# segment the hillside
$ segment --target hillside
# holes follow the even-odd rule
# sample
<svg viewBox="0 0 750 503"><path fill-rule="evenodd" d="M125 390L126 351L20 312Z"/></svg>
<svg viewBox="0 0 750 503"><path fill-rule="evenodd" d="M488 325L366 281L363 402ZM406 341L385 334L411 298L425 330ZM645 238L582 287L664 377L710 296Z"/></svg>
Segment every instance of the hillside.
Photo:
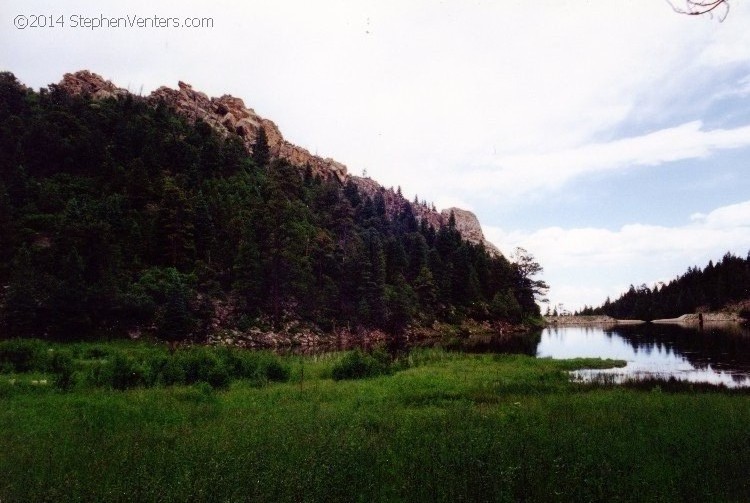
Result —
<svg viewBox="0 0 750 503"><path fill-rule="evenodd" d="M191 85L180 81L176 90L163 85L144 99L153 106L165 105L192 124L199 120L209 125L224 138L238 138L251 156L260 130L265 135L270 159L284 160L293 166L309 168L313 174L325 180L339 181L342 185L353 183L361 194L374 198L378 193L382 194L389 218L396 217L404 205L409 205L418 221L425 220L432 227L439 228L447 224L452 212L456 221L456 228L463 238L475 244L482 243L491 253L499 255L500 251L491 243L485 239L478 220L472 212L458 208L449 208L440 212L423 202L407 200L399 191L392 188L387 189L370 178L355 176L349 173L345 165L330 158L323 158L285 140L275 122L260 116L251 108L247 108L242 99L228 95L210 99L205 93L194 90ZM88 71L65 74L57 87L74 96L87 96L94 100L129 96L129 92L96 74Z"/></svg>
<svg viewBox="0 0 750 503"><path fill-rule="evenodd" d="M169 340L201 339L221 333L233 338L256 329L290 333L380 330L392 334L438 321L457 323L465 320L517 322L539 314L530 279L494 249L487 247L475 216L458 210L439 213L426 205L410 203L399 192L383 188L370 179L350 176L344 166L330 159L323 159L285 141L272 122L258 116L239 99L227 96L210 99L183 83L178 90L160 88L148 97L135 96L90 72L78 72L36 93L22 85L8 72L0 75L0 321L5 335L59 338L83 338L103 335L152 334Z"/></svg>
<svg viewBox="0 0 750 503"><path fill-rule="evenodd" d="M657 285L652 289L645 284L637 288L631 285L629 290L613 301L607 299L603 305L596 308L585 308L580 314L608 315L616 318L645 320L672 319L691 313L727 310L736 313L748 309L747 299L750 299L750 255L744 259L727 252L722 259L715 264L711 260L705 268L692 267L684 274L665 284Z"/></svg>

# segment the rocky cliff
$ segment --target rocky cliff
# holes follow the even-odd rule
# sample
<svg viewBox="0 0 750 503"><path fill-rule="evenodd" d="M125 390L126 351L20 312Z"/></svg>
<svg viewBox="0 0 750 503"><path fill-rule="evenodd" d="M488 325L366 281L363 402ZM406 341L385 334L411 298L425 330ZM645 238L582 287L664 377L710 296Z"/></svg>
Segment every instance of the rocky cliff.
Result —
<svg viewBox="0 0 750 503"><path fill-rule="evenodd" d="M346 166L330 158L323 158L285 140L275 123L258 115L253 109L246 106L242 99L227 95L211 99L204 93L195 90L188 84L178 81L178 89L160 87L144 99L153 104L164 103L191 122L202 120L223 136L238 136L248 152L252 152L259 130L263 128L266 134L272 158L284 159L293 165L301 167L309 166L313 173L325 179L334 179L343 184L352 181L361 193L373 197L377 192L382 194L389 215L399 214L404 204L410 205L415 216L436 228L447 224L452 211L455 217L456 227L465 239L475 244L482 243L493 254L500 255L500 251L485 239L477 217L471 212L457 208L452 208L439 212L427 205L408 201L397 191L385 188L370 178L349 175ZM73 95L86 94L95 99L118 98L130 94L128 90L119 87L98 75L88 71L65 74L58 87Z"/></svg>

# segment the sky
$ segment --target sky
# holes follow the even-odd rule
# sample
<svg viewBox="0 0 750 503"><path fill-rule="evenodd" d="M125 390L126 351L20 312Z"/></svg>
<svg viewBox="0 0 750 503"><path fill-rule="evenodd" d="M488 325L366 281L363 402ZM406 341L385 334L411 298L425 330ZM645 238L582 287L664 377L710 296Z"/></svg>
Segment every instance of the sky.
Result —
<svg viewBox="0 0 750 503"><path fill-rule="evenodd" d="M88 69L136 93L146 94L163 84L175 88L181 79L212 96L229 94L243 98L247 106L275 121L287 139L318 154L345 163L352 174L363 174L444 208L456 206L475 211L487 237L509 257L518 245L528 250L545 269L541 277L550 284L549 301L572 311L616 297L632 284L652 286L731 252L744 257L750 249L750 27L750 2L730 1L730 12L711 16L678 15L667 2L656 0L551 0L525 1L417 0L135 1L112 4L88 0L3 0L0 10L0 70L12 71L20 81L36 89L59 81L64 73ZM118 26L96 28L103 18L208 18L213 25L199 28Z"/></svg>

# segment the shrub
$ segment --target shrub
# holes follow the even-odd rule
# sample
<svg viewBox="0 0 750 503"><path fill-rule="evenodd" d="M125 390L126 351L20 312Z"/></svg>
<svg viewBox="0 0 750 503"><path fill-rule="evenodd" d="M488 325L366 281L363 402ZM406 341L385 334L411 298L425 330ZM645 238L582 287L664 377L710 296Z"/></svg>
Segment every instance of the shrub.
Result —
<svg viewBox="0 0 750 503"><path fill-rule="evenodd" d="M97 387L112 386L112 377L111 366L109 362L98 361L88 366L88 371L84 374L85 384Z"/></svg>
<svg viewBox="0 0 750 503"><path fill-rule="evenodd" d="M278 358L275 357L266 361L265 374L269 381L273 381L282 382L288 381L290 374L290 369L282 364Z"/></svg>
<svg viewBox="0 0 750 503"><path fill-rule="evenodd" d="M83 349L81 356L84 359L101 359L105 358L110 355L110 350L103 346L90 346Z"/></svg>
<svg viewBox="0 0 750 503"><path fill-rule="evenodd" d="M47 362L47 354L45 346L41 341L33 339L13 339L0 342L0 370L6 371L25 372L33 370L45 370Z"/></svg>
<svg viewBox="0 0 750 503"><path fill-rule="evenodd" d="M202 348L200 349L193 349L175 353L172 357L181 366L185 376L185 384L192 384L200 382L205 382L214 387L227 387L231 378L227 365L214 353ZM174 369L175 375L179 374L179 370Z"/></svg>
<svg viewBox="0 0 750 503"><path fill-rule="evenodd" d="M0 379L0 399L9 397L15 393L16 389L13 382L12 383L6 379Z"/></svg>
<svg viewBox="0 0 750 503"><path fill-rule="evenodd" d="M358 349L348 353L338 362L332 367L332 376L334 380L353 379L359 379L392 373L388 356L382 349L371 354L367 354Z"/></svg>
<svg viewBox="0 0 750 503"><path fill-rule="evenodd" d="M185 370L179 358L172 355L161 369L161 382L166 385L173 385L184 384L186 381L186 375Z"/></svg>
<svg viewBox="0 0 750 503"><path fill-rule="evenodd" d="M62 351L58 350L53 353L49 363L49 369L54 375L54 382L57 389L68 390L73 387L74 381L74 366L73 359L70 353L66 351Z"/></svg>
<svg viewBox="0 0 750 503"><path fill-rule="evenodd" d="M114 389L123 390L140 386L146 385L148 372L144 365L137 362L131 358L118 352L108 363L109 368L110 384Z"/></svg>
<svg viewBox="0 0 750 503"><path fill-rule="evenodd" d="M218 364L209 369L209 370L205 381L214 388L224 388L228 386L231 380L231 377L226 367L222 364Z"/></svg>
<svg viewBox="0 0 750 503"><path fill-rule="evenodd" d="M231 349L229 348L224 348L219 350L218 354L226 364L232 376L237 378L254 380L259 381L271 381L284 382L289 379L290 371L288 367L283 365L278 357L272 353Z"/></svg>

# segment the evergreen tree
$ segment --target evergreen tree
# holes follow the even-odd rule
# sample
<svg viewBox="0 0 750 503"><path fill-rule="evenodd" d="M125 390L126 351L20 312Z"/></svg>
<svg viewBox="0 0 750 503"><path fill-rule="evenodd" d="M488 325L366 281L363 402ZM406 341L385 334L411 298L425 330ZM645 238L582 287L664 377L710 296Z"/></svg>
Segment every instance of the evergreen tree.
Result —
<svg viewBox="0 0 750 503"><path fill-rule="evenodd" d="M438 293L433 276L428 267L423 266L414 282L414 290L416 294L420 309L427 319L433 319L437 303Z"/></svg>
<svg viewBox="0 0 750 503"><path fill-rule="evenodd" d="M718 310L729 304L747 299L750 295L750 260L740 258L728 253L718 262L709 261L708 265L702 270L697 267L691 267L682 275L662 286L651 289L643 285L636 289L633 285L614 302L608 298L603 305L592 311L597 314L605 314L619 318L650 320L660 318L672 318L704 309Z"/></svg>
<svg viewBox="0 0 750 503"><path fill-rule="evenodd" d="M415 315L417 308L417 299L415 294L411 287L407 284L403 276L398 274L391 285L386 288L386 327L391 334L400 334L405 330L412 320Z"/></svg>
<svg viewBox="0 0 750 503"><path fill-rule="evenodd" d="M279 325L285 317L329 331L339 326L378 328L397 333L414 324L428 324L437 319L454 322L471 315L484 320L497 293L506 305L494 310L502 316L516 316L508 291L520 302L523 317L534 313L533 284L519 280L518 270L502 257L491 257L482 246L468 245L456 228L455 214L438 230L415 213L399 192L380 190L370 196L352 176L345 184L320 178L308 167L271 160L266 131L260 128L251 156L238 138L220 136L202 120L192 124L161 103L154 106L138 96L94 101L91 96L71 96L55 85L36 93L21 86L11 74L0 73L0 286L0 331L13 335L83 338L93 334L122 334L133 327L172 340L197 337L210 328L217 306L227 306L223 324L248 328L254 319L270 319ZM728 258L711 275L716 291L735 288L728 278L747 272L747 261ZM698 296L694 286L685 289Z"/></svg>
<svg viewBox="0 0 750 503"><path fill-rule="evenodd" d="M268 140L265 128L261 126L258 129L257 136L253 148L252 159L258 167L266 167L270 161L270 148L268 144Z"/></svg>
<svg viewBox="0 0 750 503"><path fill-rule="evenodd" d="M174 284L167 293L166 300L161 318L161 322L158 327L160 337L169 341L178 341L183 340L189 337L194 324L191 317L184 288Z"/></svg>
<svg viewBox="0 0 750 503"><path fill-rule="evenodd" d="M166 264L174 267L185 268L194 259L195 253L194 230L194 215L185 192L171 176L164 179L164 186L159 215L159 228L163 230L163 253L167 260Z"/></svg>

